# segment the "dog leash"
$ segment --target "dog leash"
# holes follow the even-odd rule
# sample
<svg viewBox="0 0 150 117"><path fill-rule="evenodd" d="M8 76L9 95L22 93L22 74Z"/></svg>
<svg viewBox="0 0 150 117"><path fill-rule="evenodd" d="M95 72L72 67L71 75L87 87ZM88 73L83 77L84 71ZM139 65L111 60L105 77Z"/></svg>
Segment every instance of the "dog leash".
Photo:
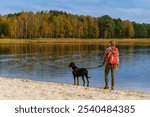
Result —
<svg viewBox="0 0 150 117"><path fill-rule="evenodd" d="M93 69L98 68L104 66L102 65L94 67L92 67L86 68L89 69Z"/></svg>

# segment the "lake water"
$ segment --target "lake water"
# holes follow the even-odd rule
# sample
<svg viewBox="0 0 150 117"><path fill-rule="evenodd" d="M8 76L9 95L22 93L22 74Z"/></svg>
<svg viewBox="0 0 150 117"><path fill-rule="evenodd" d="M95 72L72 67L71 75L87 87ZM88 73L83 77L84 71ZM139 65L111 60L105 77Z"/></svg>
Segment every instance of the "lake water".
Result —
<svg viewBox="0 0 150 117"><path fill-rule="evenodd" d="M95 67L100 65L102 59L103 53L107 45L91 44L45 44L39 43L41 44L0 44L0 77L18 78L34 80L40 81L53 82L72 84L73 83L72 70L67 67L70 62L75 62L78 67L86 67L84 68ZM123 45L117 45L120 51L120 64L119 68L116 72L116 82L115 89L121 89L126 90L126 89L142 91L150 93L150 46L145 46ZM89 76L91 76L90 81L90 86L95 87L104 87L104 67L101 68L89 69ZM109 85L111 80L110 75L109 76ZM80 80L80 81L82 85L82 81Z"/></svg>

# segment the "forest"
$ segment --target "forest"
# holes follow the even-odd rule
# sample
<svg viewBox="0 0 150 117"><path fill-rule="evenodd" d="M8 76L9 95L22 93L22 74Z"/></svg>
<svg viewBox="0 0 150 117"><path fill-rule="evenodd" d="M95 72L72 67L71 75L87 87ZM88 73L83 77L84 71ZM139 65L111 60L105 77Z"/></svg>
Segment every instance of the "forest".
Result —
<svg viewBox="0 0 150 117"><path fill-rule="evenodd" d="M143 24L138 23L129 21L129 20L114 19L107 15L102 16L98 17L87 16L70 14L65 12L54 10L49 10L51 11L30 12L25 12L23 11L18 13L5 15L0 15L0 38L24 39L45 38L79 38L88 39L97 38L116 38L120 39L127 38L150 38L150 24L143 23Z"/></svg>

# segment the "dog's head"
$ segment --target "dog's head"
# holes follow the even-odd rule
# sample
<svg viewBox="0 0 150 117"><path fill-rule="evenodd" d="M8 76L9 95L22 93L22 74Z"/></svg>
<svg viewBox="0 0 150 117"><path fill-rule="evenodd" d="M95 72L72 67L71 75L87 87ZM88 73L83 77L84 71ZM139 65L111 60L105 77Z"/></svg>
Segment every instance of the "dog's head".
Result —
<svg viewBox="0 0 150 117"><path fill-rule="evenodd" d="M74 67L76 65L74 64L76 63L72 62L67 66L70 67Z"/></svg>

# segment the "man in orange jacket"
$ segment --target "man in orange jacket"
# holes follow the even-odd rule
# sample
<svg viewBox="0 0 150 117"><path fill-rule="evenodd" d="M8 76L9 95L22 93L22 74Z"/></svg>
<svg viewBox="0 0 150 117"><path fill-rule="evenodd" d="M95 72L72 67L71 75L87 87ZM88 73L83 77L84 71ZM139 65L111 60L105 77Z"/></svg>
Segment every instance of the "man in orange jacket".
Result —
<svg viewBox="0 0 150 117"><path fill-rule="evenodd" d="M107 63L105 67L105 85L104 89L109 89L108 84L108 76L110 69L111 71L111 79L112 77L111 84L111 89L114 90L115 80L115 73L116 69L119 65L119 52L115 45L115 41L113 40L112 39L109 43L109 47L107 48L106 48L103 58L101 67L102 66L105 64L106 61Z"/></svg>

